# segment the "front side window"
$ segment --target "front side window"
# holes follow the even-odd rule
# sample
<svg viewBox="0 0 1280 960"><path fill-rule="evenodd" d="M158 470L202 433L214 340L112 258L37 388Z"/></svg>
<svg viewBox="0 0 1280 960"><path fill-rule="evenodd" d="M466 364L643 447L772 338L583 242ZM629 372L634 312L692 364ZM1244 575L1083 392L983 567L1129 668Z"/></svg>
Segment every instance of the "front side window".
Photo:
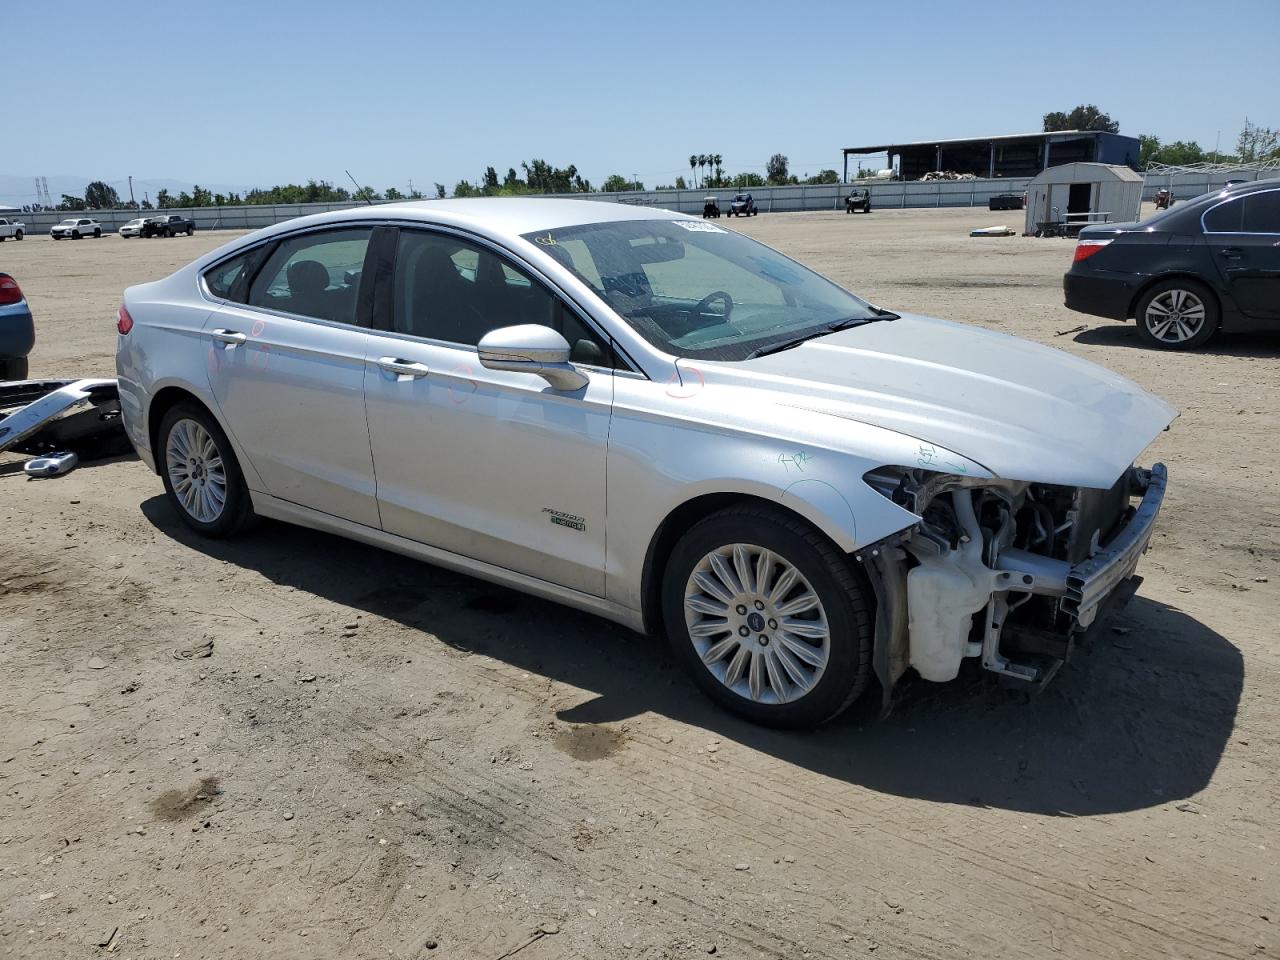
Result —
<svg viewBox="0 0 1280 960"><path fill-rule="evenodd" d="M240 299L235 293L242 288L249 259L257 252L250 251L222 262L204 273L205 284L212 295L221 299Z"/></svg>
<svg viewBox="0 0 1280 960"><path fill-rule="evenodd" d="M466 346L475 346L485 334L504 327L523 324L543 324L559 331L570 345L572 361L606 367L608 353L602 340L571 310L539 282L488 249L455 236L403 229L398 243L393 296L393 328L400 333Z"/></svg>
<svg viewBox="0 0 1280 960"><path fill-rule="evenodd" d="M250 288L247 302L251 305L313 318L348 324L356 323L356 299L361 275L371 235L371 227L360 227L307 234L283 240L259 271Z"/></svg>
<svg viewBox="0 0 1280 960"><path fill-rule="evenodd" d="M576 274L652 345L678 356L719 360L742 360L762 350L803 337L820 335L839 325L883 317L872 306L783 255L747 237L698 220L642 220L579 225L524 235Z"/></svg>
<svg viewBox="0 0 1280 960"><path fill-rule="evenodd" d="M1280 234L1280 190L1251 194L1243 198L1243 232L1250 233Z"/></svg>

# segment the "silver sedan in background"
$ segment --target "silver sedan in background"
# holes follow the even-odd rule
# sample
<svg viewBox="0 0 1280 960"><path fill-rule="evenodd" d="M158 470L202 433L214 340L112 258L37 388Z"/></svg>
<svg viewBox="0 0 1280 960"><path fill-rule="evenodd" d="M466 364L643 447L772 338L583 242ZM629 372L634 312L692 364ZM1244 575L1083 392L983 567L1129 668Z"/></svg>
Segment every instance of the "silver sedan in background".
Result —
<svg viewBox="0 0 1280 960"><path fill-rule="evenodd" d="M861 299L766 246L704 220L655 209L574 200L482 199L371 206L289 221L233 241L161 281L128 288L119 314L117 363L124 422L140 457L157 471L180 518L202 535L228 537L259 515L318 528L557 600L643 631L664 632L700 687L726 707L764 724L805 727L827 721L870 689L885 697L908 668L935 682L954 678L965 659L1029 685L1046 682L1109 601L1130 592L1165 489L1165 469L1132 464L1176 412L1125 378L1055 350L945 321L894 313Z"/></svg>

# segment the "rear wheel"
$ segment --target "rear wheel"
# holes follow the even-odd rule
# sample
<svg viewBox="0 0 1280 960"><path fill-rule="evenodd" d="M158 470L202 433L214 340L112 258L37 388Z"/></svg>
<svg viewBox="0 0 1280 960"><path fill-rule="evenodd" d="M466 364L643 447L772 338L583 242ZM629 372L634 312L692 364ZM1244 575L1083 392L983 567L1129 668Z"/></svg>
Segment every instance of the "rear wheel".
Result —
<svg viewBox="0 0 1280 960"><path fill-rule="evenodd" d="M165 412L159 428L157 450L166 493L185 524L197 532L212 538L228 537L241 529L253 516L249 494L229 440L216 421L203 407L191 402L182 402Z"/></svg>
<svg viewBox="0 0 1280 960"><path fill-rule="evenodd" d="M15 232L15 239L20 241L24 238L24 233L21 229Z"/></svg>
<svg viewBox="0 0 1280 960"><path fill-rule="evenodd" d="M95 229L93 234L94 238L100 238L102 234L100 229L96 228Z"/></svg>
<svg viewBox="0 0 1280 960"><path fill-rule="evenodd" d="M769 508L741 507L720 511L692 527L675 547L664 574L663 605L665 627L675 653L703 691L727 709L762 724L781 727L813 727L836 717L866 688L870 675L872 620L867 588L846 557L820 533L799 519Z"/></svg>
<svg viewBox="0 0 1280 960"><path fill-rule="evenodd" d="M1220 313L1216 299L1211 291L1198 281L1182 278L1175 278L1155 285L1141 297L1134 312L1139 335L1145 342L1163 349L1182 350L1194 349L1206 343L1218 329Z"/></svg>

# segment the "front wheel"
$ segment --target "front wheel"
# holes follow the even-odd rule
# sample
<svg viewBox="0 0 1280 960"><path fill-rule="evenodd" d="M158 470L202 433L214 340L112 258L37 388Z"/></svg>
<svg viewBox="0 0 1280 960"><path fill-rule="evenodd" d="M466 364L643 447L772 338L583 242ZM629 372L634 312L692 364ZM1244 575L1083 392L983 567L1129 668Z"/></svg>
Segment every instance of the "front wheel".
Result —
<svg viewBox="0 0 1280 960"><path fill-rule="evenodd" d="M20 230L16 231L14 236L16 240L21 241L24 237L24 232Z"/></svg>
<svg viewBox="0 0 1280 960"><path fill-rule="evenodd" d="M77 231L72 232L72 239L76 240L81 239L81 234Z"/></svg>
<svg viewBox="0 0 1280 960"><path fill-rule="evenodd" d="M158 450L163 481L168 497L185 524L202 535L213 538L226 538L246 525L254 516L247 488L230 442L214 418L202 407L194 403L178 403L164 414L158 433Z"/></svg>
<svg viewBox="0 0 1280 960"><path fill-rule="evenodd" d="M1176 278L1156 284L1141 297L1134 312L1139 335L1147 343L1164 349L1181 350L1195 349L1208 341L1217 330L1220 319L1219 307L1213 293L1201 283L1190 279Z"/></svg>
<svg viewBox="0 0 1280 960"><path fill-rule="evenodd" d="M835 718L863 692L871 675L872 607L864 580L834 544L802 520L767 507L738 507L718 512L693 526L678 543L668 563L663 582L663 620L674 651L701 689L724 707L755 722L775 727L813 727Z"/></svg>

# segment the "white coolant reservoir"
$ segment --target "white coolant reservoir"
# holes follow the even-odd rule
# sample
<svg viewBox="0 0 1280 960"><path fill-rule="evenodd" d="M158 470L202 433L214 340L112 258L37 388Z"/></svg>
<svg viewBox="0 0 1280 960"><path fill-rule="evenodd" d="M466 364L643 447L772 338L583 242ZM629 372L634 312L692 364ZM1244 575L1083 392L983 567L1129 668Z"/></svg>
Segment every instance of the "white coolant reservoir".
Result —
<svg viewBox="0 0 1280 960"><path fill-rule="evenodd" d="M967 540L954 550L911 550L920 563L907 576L909 652L910 663L925 680L943 682L955 679L967 650L973 615L987 604L996 585L997 574L982 563L982 542L968 491L957 491L953 496L962 528L972 531Z"/></svg>

